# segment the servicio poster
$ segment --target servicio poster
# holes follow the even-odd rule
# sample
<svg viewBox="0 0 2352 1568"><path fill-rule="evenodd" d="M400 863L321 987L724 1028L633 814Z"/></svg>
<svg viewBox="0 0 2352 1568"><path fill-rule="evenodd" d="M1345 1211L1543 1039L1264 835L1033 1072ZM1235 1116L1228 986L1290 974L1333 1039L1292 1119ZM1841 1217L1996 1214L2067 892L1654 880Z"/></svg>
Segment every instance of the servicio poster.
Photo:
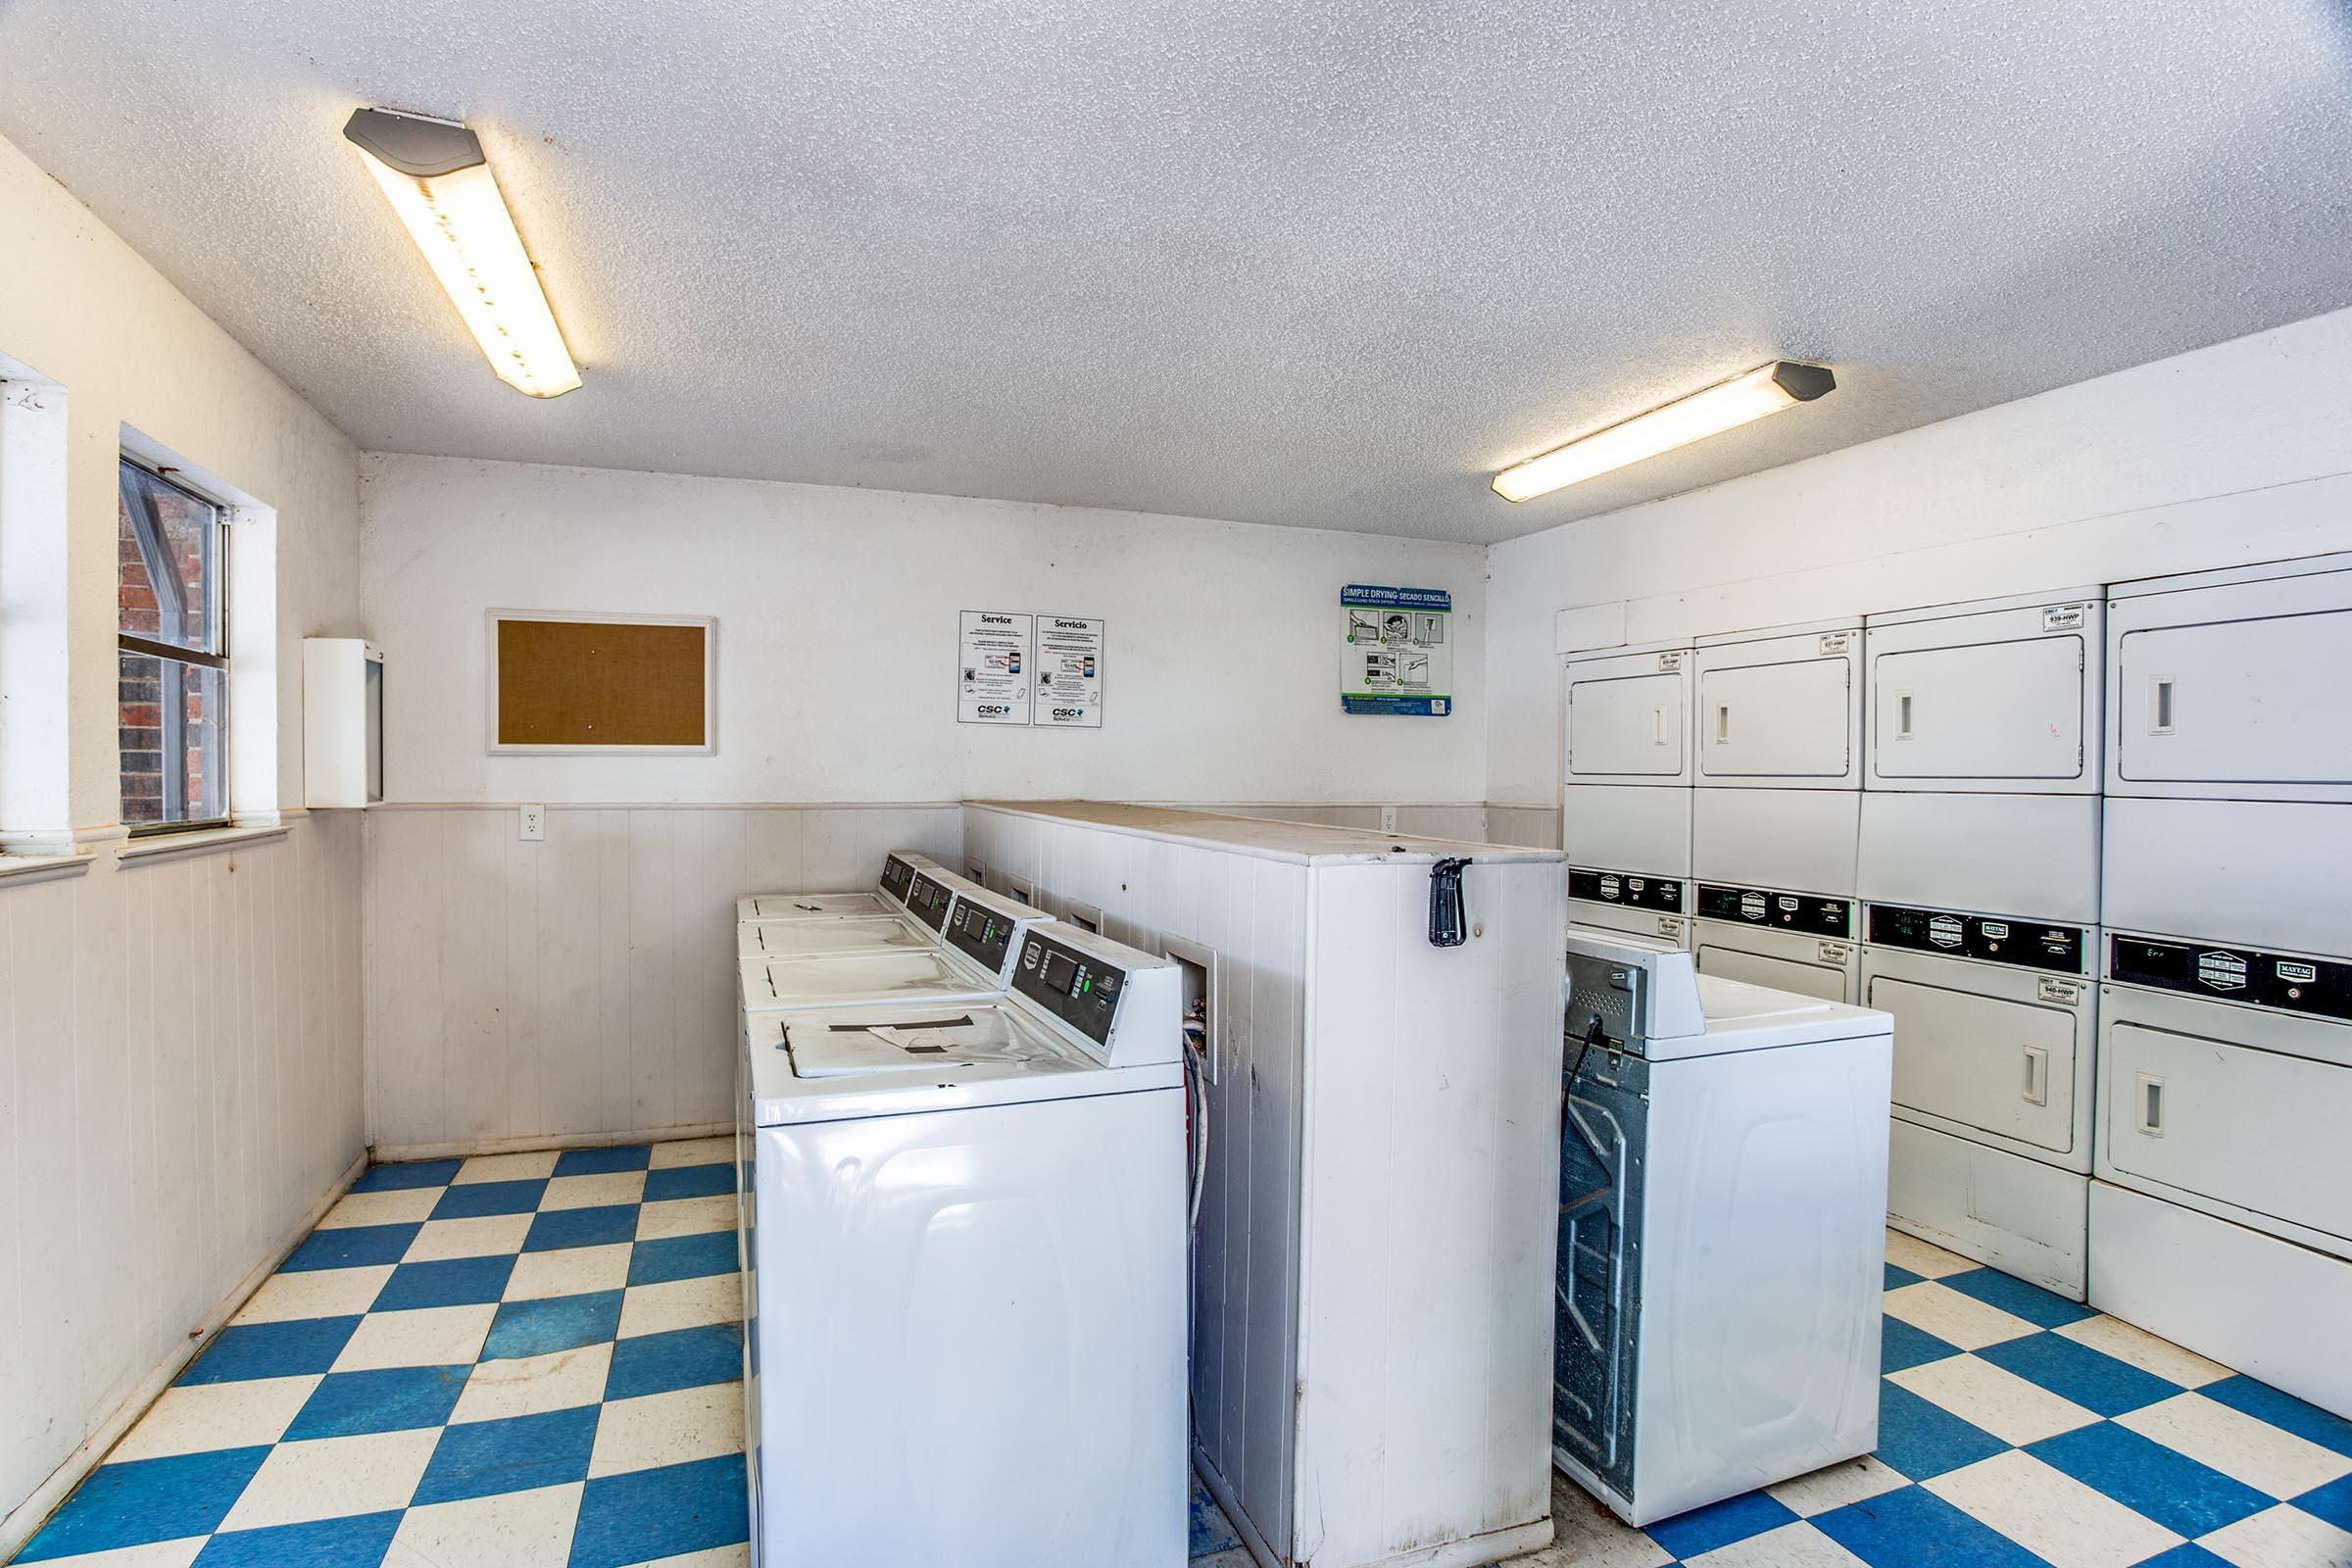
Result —
<svg viewBox="0 0 2352 1568"><path fill-rule="evenodd" d="M1342 709L1346 713L1446 716L1451 711L1450 593L1442 590L1348 584L1341 592L1342 646L1340 679Z"/></svg>
<svg viewBox="0 0 2352 1568"><path fill-rule="evenodd" d="M1104 620L1093 618L1040 613L1036 618L1036 680L1033 721L1037 726L1101 727L1102 720Z"/></svg>
<svg viewBox="0 0 2352 1568"><path fill-rule="evenodd" d="M1035 615L1028 613L965 611L960 613L956 718L958 722L1025 726L1031 722L1032 652Z"/></svg>

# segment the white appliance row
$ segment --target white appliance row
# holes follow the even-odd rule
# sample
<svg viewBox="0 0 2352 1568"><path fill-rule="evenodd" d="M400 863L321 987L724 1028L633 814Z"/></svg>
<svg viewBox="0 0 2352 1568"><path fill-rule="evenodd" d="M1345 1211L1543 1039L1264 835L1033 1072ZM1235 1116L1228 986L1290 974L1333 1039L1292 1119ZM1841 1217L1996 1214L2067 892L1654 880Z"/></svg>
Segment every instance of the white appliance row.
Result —
<svg viewBox="0 0 2352 1568"><path fill-rule="evenodd" d="M742 1021L738 1066L739 1237L745 1293L746 1426L754 1562L858 1565L952 1562L993 1568L1049 1560L1173 1568L1186 1557L1184 1107L1176 966L1068 927L907 854L892 855L873 893L756 896L741 902Z"/></svg>
<svg viewBox="0 0 2352 1568"><path fill-rule="evenodd" d="M1613 652L1568 662L1563 842L1570 854L1573 919L1688 945L1705 971L1885 1008L1898 1018L1890 1207L1897 1226L2197 1346L2340 1409L2352 1407L2352 1373L2319 1376L2319 1343L2294 1310L2250 1310L2284 1286L2342 1320L2352 1311L2352 1225L2337 1140L2312 1134L2352 1114L2352 556L2334 556Z"/></svg>

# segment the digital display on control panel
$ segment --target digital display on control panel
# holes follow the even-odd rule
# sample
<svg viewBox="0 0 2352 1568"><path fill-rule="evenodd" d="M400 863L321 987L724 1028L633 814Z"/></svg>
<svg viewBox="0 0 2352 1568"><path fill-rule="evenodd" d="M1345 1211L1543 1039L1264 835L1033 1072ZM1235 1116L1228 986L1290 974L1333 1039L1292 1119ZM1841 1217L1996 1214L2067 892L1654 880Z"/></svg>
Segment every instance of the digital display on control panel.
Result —
<svg viewBox="0 0 2352 1568"><path fill-rule="evenodd" d="M978 904L965 901L958 903L946 932L949 944L971 956L994 975L1002 972L1013 928L1013 921Z"/></svg>
<svg viewBox="0 0 2352 1568"><path fill-rule="evenodd" d="M2312 958L2293 957L2250 950L2199 946L2118 935L2111 938L2109 973L2112 980L2284 1010L2352 1020L2352 965Z"/></svg>
<svg viewBox="0 0 2352 1568"><path fill-rule="evenodd" d="M1849 938L1853 935L1852 905L1850 901L1754 888L1702 884L1697 891L1697 913L1706 918L1791 930L1817 936Z"/></svg>
<svg viewBox="0 0 2352 1568"><path fill-rule="evenodd" d="M1680 880L1598 870L1570 869L1569 882L1570 898L1676 913L1684 912L1683 884Z"/></svg>
<svg viewBox="0 0 2352 1568"><path fill-rule="evenodd" d="M1124 970L1034 931L1027 937L1014 975L1013 988L1032 1003L1065 1022L1099 1044L1106 1045L1126 977Z"/></svg>
<svg viewBox="0 0 2352 1568"><path fill-rule="evenodd" d="M953 891L926 875L915 879L907 903L911 911L935 932L943 929L948 911L954 901Z"/></svg>
<svg viewBox="0 0 2352 1568"><path fill-rule="evenodd" d="M2085 973L2084 932L2077 927L1905 906L1871 905L1868 913L1867 940L1874 944L1938 953L2066 974Z"/></svg>
<svg viewBox="0 0 2352 1568"><path fill-rule="evenodd" d="M905 903L913 877L913 869L907 862L894 855L886 858L881 880L881 889Z"/></svg>

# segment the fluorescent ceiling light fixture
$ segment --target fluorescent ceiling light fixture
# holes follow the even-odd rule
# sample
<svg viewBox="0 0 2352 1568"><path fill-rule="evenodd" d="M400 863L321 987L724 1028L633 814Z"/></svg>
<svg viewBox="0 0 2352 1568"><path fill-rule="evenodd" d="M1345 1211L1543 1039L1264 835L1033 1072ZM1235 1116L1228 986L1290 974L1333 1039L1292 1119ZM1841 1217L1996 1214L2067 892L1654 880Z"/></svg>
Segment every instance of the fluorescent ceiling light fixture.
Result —
<svg viewBox="0 0 2352 1568"><path fill-rule="evenodd" d="M1513 503L1528 500L1655 456L1818 397L1836 388L1835 376L1828 368L1779 360L1506 468L1493 476L1493 490Z"/></svg>
<svg viewBox="0 0 2352 1568"><path fill-rule="evenodd" d="M578 373L475 133L462 123L375 109L355 111L344 129L502 381L535 398L553 398L581 385Z"/></svg>

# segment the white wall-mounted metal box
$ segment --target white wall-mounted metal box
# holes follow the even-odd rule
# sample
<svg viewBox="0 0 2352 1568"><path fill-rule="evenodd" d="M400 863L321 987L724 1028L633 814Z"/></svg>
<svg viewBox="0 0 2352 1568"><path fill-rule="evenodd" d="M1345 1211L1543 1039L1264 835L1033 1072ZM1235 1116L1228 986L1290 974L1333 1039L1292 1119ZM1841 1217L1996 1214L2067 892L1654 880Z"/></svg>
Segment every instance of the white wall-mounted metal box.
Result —
<svg viewBox="0 0 2352 1568"><path fill-rule="evenodd" d="M1866 788L2095 795L2103 782L2099 759L2104 608L2101 589L2084 587L2064 592L1932 608L1866 618Z"/></svg>
<svg viewBox="0 0 2352 1568"><path fill-rule="evenodd" d="M303 645L304 804L309 808L361 808L383 800L383 654L359 638L306 638Z"/></svg>

